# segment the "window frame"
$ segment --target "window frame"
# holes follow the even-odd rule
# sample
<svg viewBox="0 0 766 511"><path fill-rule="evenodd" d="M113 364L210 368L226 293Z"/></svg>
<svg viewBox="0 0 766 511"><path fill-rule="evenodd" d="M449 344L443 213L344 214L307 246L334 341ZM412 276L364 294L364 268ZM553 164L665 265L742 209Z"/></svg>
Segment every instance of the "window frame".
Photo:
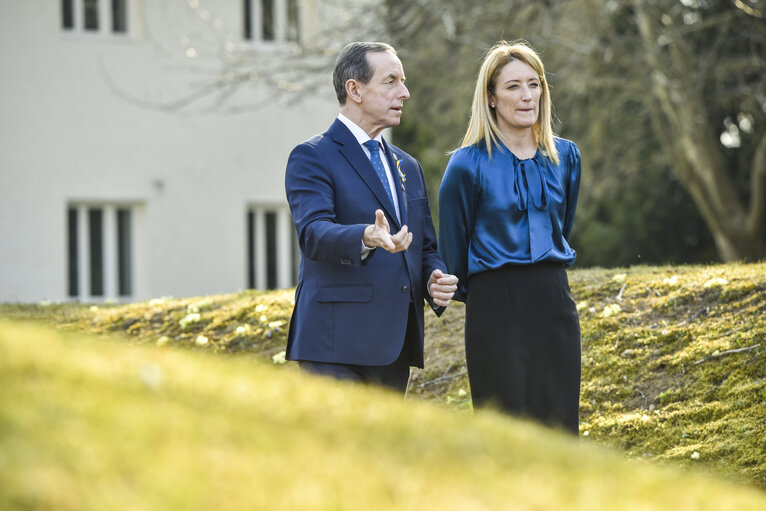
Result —
<svg viewBox="0 0 766 511"><path fill-rule="evenodd" d="M59 5L60 15L60 29L63 33L87 38L96 37L108 37L120 38L132 35L133 26L131 15L133 11L134 0L61 0ZM86 17L86 2L95 1L95 26L88 27Z"/></svg>
<svg viewBox="0 0 766 511"><path fill-rule="evenodd" d="M66 208L66 295L69 300L84 302L99 302L108 300L129 301L134 298L137 286L136 272L138 236L137 226L140 203L130 202L84 201L68 201Z"/></svg>
<svg viewBox="0 0 766 511"><path fill-rule="evenodd" d="M289 208L284 204L265 203L267 204L250 204L246 209L245 227L246 231L246 288L259 290L292 288L297 284L299 256L297 239Z"/></svg>
<svg viewBox="0 0 766 511"><path fill-rule="evenodd" d="M302 7L300 0L242 0L242 39L246 44L259 45L267 47L302 42L303 27L301 15ZM266 26L266 11L270 11L270 23ZM296 35L290 33L294 31Z"/></svg>

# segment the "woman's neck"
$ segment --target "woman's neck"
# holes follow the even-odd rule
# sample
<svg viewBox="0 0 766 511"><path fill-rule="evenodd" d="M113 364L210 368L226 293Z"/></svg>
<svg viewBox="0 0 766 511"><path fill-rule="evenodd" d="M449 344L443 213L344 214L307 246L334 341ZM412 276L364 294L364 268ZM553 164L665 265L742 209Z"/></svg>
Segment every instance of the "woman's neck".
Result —
<svg viewBox="0 0 766 511"><path fill-rule="evenodd" d="M510 151L520 159L528 159L534 157L537 151L538 147L532 128L516 131L505 130L500 132L500 139Z"/></svg>

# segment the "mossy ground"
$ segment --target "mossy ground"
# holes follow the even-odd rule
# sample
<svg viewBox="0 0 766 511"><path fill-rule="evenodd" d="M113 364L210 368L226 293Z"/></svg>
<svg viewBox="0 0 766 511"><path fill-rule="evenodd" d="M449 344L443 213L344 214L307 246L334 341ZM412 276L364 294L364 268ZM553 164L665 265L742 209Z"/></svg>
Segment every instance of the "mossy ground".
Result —
<svg viewBox="0 0 766 511"><path fill-rule="evenodd" d="M580 312L583 354L581 397L581 436L588 441L618 447L634 459L650 459L688 466L700 466L766 488L766 263L673 267L638 267L612 270L594 269L569 271L570 284ZM442 319L427 322L426 370L414 373L409 394L462 409L471 407L462 340L464 308L459 304L450 308Z"/></svg>
<svg viewBox="0 0 766 511"><path fill-rule="evenodd" d="M632 458L704 468L766 489L766 263L696 266L571 270L569 274L573 294L580 310L583 345L583 377L581 401L581 436L586 442L619 447ZM72 331L126 336L135 343L255 356L270 361L284 349L293 296L292 291L273 291L178 299L160 299L145 303L92 307L80 305L0 305L0 317L39 320ZM407 399L432 402L459 411L471 409L470 390L465 369L463 338L464 306L455 302L440 319L426 313L426 369L414 371Z"/></svg>

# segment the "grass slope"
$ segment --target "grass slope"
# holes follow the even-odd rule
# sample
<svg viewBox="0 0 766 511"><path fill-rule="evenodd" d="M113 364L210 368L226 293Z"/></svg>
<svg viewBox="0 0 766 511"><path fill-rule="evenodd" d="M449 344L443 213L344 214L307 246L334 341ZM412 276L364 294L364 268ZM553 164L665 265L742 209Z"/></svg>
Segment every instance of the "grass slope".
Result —
<svg viewBox="0 0 766 511"><path fill-rule="evenodd" d="M538 427L487 412L476 414L457 414L427 403L407 402L378 390L316 379L251 358L228 358L147 346L139 346L2 321L0 331L0 508L10 510L42 509L71 510L151 509L410 510L571 510L766 510L766 495L755 490L716 480L705 475L627 461L614 453Z"/></svg>
<svg viewBox="0 0 766 511"><path fill-rule="evenodd" d="M766 263L671 267L640 267L618 270L574 270L569 273L571 287L580 312L583 347L583 365L581 395L581 434L590 441L622 448L632 457L689 465L699 465L766 488ZM411 383L411 394L461 407L470 407L462 341L463 307L449 309L442 323L429 321L426 370L418 373Z"/></svg>
<svg viewBox="0 0 766 511"><path fill-rule="evenodd" d="M766 263L670 267L637 267L619 270L573 270L569 273L572 290L580 310L583 342L583 378L581 404L581 435L589 442L618 447L634 458L701 467L766 488L766 273ZM254 292L186 299L158 299L150 302L118 306L92 307L73 305L0 305L0 316L41 321L72 331L127 335L133 342L248 355L269 361L283 350L292 304L292 291ZM426 369L413 372L408 399L441 404L455 410L471 409L463 349L464 306L455 302L440 319L426 313Z"/></svg>

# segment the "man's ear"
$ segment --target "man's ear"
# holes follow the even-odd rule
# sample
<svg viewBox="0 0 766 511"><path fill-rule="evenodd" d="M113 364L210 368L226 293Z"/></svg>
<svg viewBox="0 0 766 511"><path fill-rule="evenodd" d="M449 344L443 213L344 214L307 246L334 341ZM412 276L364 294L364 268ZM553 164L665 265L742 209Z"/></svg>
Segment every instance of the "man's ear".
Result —
<svg viewBox="0 0 766 511"><path fill-rule="evenodd" d="M357 104L361 103L361 93L359 85L357 81L353 79L346 80L345 86L347 97L352 101Z"/></svg>

